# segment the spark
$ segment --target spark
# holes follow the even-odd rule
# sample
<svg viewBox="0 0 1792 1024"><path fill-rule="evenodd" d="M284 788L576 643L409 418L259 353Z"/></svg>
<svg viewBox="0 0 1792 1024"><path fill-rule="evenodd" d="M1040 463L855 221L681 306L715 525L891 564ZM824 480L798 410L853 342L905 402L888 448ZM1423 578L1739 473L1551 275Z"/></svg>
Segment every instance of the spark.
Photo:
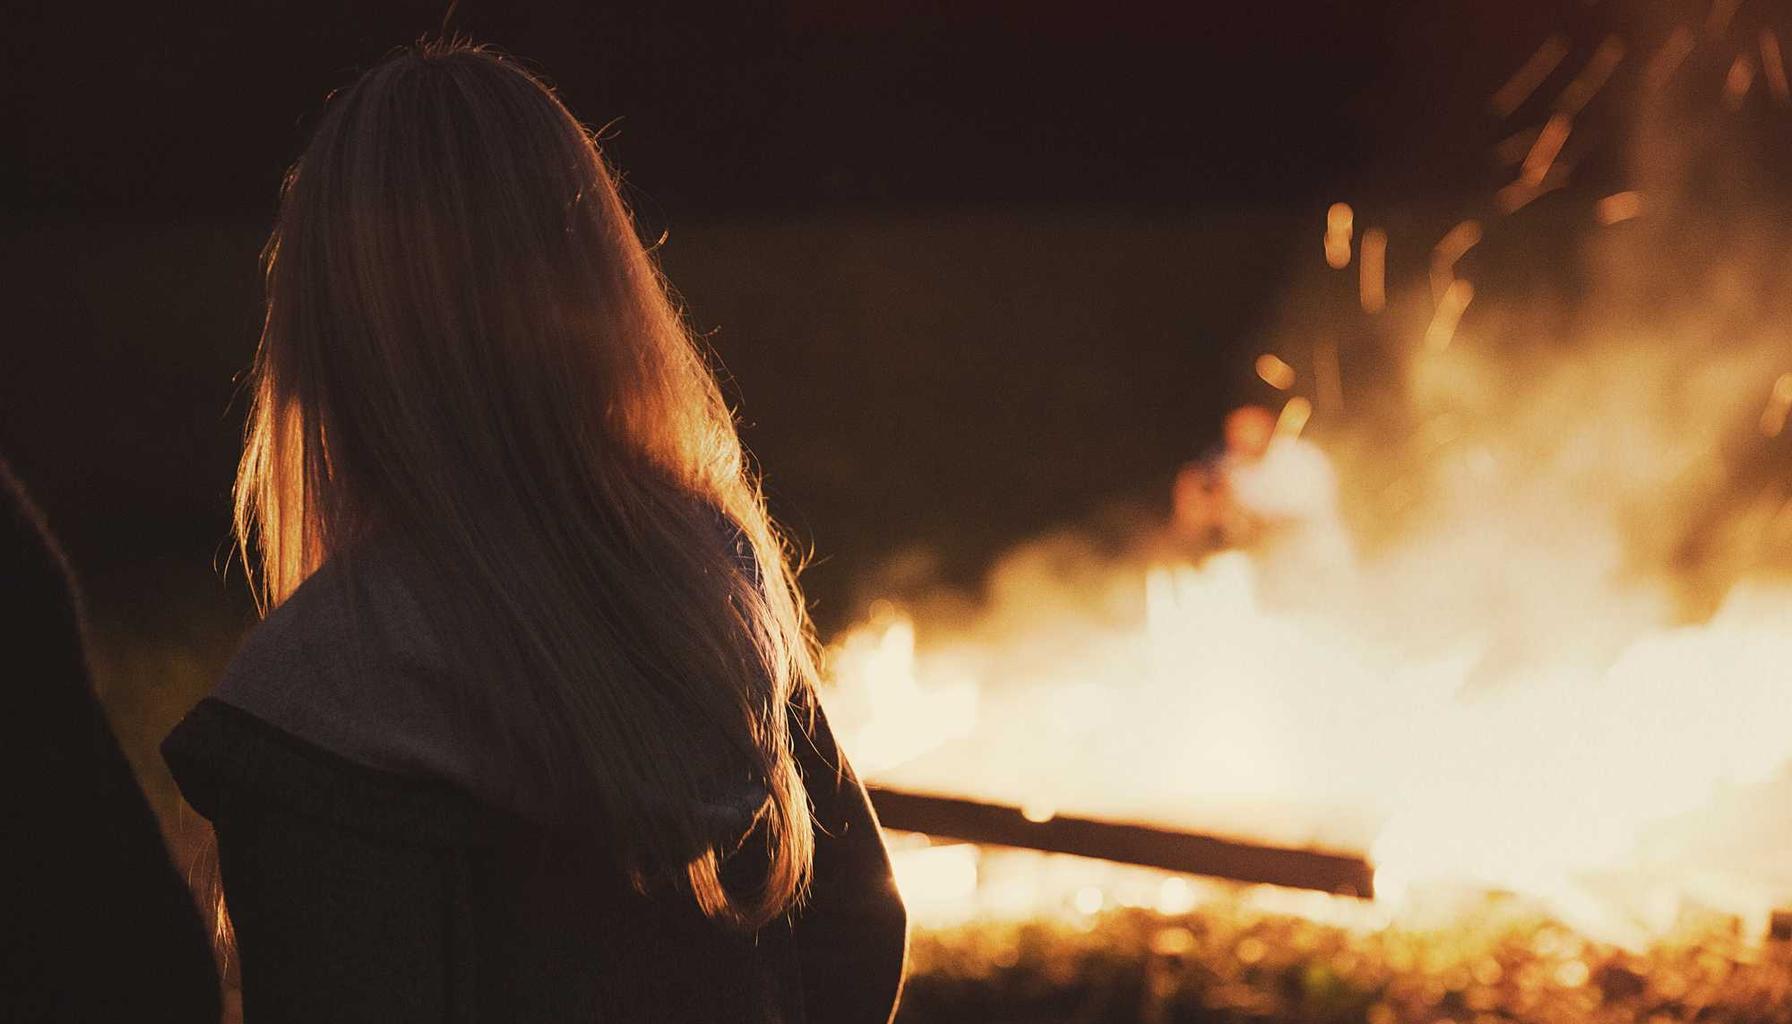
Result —
<svg viewBox="0 0 1792 1024"><path fill-rule="evenodd" d="M1483 238L1482 226L1477 220L1469 219L1457 224L1443 236L1433 249L1430 276L1434 301L1440 300L1444 292L1455 279L1454 268L1458 261Z"/></svg>
<svg viewBox="0 0 1792 1024"><path fill-rule="evenodd" d="M1686 25L1679 25L1671 33L1662 46L1651 59L1644 76L1646 91L1655 92L1663 88L1674 73L1697 46L1693 33Z"/></svg>
<svg viewBox="0 0 1792 1024"><path fill-rule="evenodd" d="M1331 205L1327 211L1324 247L1327 265L1335 269L1342 269L1349 264L1353 234L1354 213L1348 203L1338 202Z"/></svg>
<svg viewBox="0 0 1792 1024"><path fill-rule="evenodd" d="M1273 435L1277 441L1292 441L1299 437L1310 419L1312 411L1311 401L1303 397L1295 396L1286 402L1275 424Z"/></svg>
<svg viewBox="0 0 1792 1024"><path fill-rule="evenodd" d="M1616 36L1607 36L1600 44L1581 71L1563 90L1556 100L1556 111L1571 117L1580 112L1605 85L1625 55L1625 46Z"/></svg>
<svg viewBox="0 0 1792 1024"><path fill-rule="evenodd" d="M1608 226L1632 219L1639 215L1642 209L1642 193L1635 191L1623 191L1603 197L1595 205L1596 218L1600 224Z"/></svg>
<svg viewBox="0 0 1792 1024"><path fill-rule="evenodd" d="M1465 280L1458 279L1452 281L1439 300L1433 317L1427 329L1425 339L1427 347L1433 352L1440 352L1448 348L1452 341L1462 316L1473 297L1474 291L1472 284Z"/></svg>
<svg viewBox="0 0 1792 1024"><path fill-rule="evenodd" d="M1525 158L1521 168L1520 180L1532 186L1540 185L1558 156L1572 129L1572 118L1566 113L1556 113L1546 122Z"/></svg>
<svg viewBox="0 0 1792 1024"><path fill-rule="evenodd" d="M1725 77L1723 96L1725 104L1731 110L1739 109L1744 101L1753 83L1755 72L1754 62L1746 53L1736 57Z"/></svg>
<svg viewBox="0 0 1792 1024"><path fill-rule="evenodd" d="M1776 438L1785 430L1789 414L1792 414L1792 371L1777 378L1771 389L1768 402L1760 417L1760 430L1764 437Z"/></svg>
<svg viewBox="0 0 1792 1024"><path fill-rule="evenodd" d="M1568 42L1565 36L1559 33L1549 36L1526 61L1490 98L1490 108L1501 117L1511 116L1559 65L1568 52Z"/></svg>
<svg viewBox="0 0 1792 1024"><path fill-rule="evenodd" d="M1255 367L1257 375L1266 383L1278 390L1287 390L1293 386L1296 380L1296 371L1288 363L1272 353L1265 353L1256 358Z"/></svg>
<svg viewBox="0 0 1792 1024"><path fill-rule="evenodd" d="M1385 280L1385 263L1387 240L1386 232L1379 228L1369 228L1363 234L1360 246L1359 297L1363 311L1370 314L1380 313L1386 306Z"/></svg>
<svg viewBox="0 0 1792 1024"><path fill-rule="evenodd" d="M1760 33L1759 46L1761 57L1761 64L1769 89L1776 101L1782 104L1792 103L1792 87L1789 83L1780 45L1777 36L1772 30L1763 28Z"/></svg>

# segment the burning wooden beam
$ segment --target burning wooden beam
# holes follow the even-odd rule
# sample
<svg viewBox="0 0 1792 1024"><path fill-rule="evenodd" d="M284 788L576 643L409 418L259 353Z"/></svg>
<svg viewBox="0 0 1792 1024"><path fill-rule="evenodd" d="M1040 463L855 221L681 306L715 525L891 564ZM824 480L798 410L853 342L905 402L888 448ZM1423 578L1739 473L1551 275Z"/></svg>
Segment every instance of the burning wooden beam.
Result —
<svg viewBox="0 0 1792 1024"><path fill-rule="evenodd" d="M943 838L1074 855L1250 883L1270 884L1367 898L1373 896L1373 870L1362 857L1314 850L1267 846L1154 827L1063 816L1032 820L1019 808L952 797L919 794L869 786L872 801L885 827Z"/></svg>

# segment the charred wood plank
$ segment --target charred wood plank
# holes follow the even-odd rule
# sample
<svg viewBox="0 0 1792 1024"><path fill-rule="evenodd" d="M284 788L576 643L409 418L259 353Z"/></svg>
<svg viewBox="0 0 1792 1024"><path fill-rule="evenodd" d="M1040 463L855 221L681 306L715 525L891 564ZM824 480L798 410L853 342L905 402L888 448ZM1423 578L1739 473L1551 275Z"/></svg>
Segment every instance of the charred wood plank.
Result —
<svg viewBox="0 0 1792 1024"><path fill-rule="evenodd" d="M1031 821L1017 808L954 797L921 794L868 786L874 806L884 827L962 841L1076 855L1191 874L1364 897L1373 896L1373 869L1362 857L1347 854L1263 845L1162 828L1064 816Z"/></svg>

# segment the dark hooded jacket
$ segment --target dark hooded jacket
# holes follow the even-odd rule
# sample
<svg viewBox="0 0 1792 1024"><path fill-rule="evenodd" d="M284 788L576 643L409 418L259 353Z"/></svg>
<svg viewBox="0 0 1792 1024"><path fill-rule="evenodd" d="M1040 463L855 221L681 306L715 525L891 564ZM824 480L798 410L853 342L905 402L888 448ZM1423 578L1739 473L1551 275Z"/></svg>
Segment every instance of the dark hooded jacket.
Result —
<svg viewBox="0 0 1792 1024"><path fill-rule="evenodd" d="M873 811L820 714L795 714L795 752L815 813L814 881L808 900L785 919L747 935L704 919L687 894L632 887L598 825L570 821L539 800L535 772L468 699L468 685L432 633L413 591L376 561L358 563L352 585L326 565L256 628L219 685L165 740L163 754L189 802L215 825L222 880L240 952L245 1022L788 1022L882 1024L892 1016L903 974L905 918ZM740 793L717 798L718 827L747 831L760 801Z"/></svg>

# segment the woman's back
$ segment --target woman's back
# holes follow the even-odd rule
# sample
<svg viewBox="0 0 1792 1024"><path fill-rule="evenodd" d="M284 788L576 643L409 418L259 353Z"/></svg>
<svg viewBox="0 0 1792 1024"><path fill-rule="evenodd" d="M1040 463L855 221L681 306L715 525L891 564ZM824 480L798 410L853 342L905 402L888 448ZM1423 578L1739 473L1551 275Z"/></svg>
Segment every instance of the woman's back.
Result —
<svg viewBox="0 0 1792 1024"><path fill-rule="evenodd" d="M239 939L248 1024L272 1020L885 1020L901 974L903 920L874 818L818 713L815 642L787 546L772 522L714 375L639 236L594 140L537 76L478 47L429 43L394 55L334 95L284 186L277 224L265 252L267 303L237 494L239 546L270 610L211 697L171 736L164 751L191 803L215 822L223 887Z"/></svg>
<svg viewBox="0 0 1792 1024"><path fill-rule="evenodd" d="M163 751L190 802L215 823L221 872L241 959L248 1021L884 1021L891 1015L901 981L905 917L864 791L843 762L823 716L794 714L795 753L815 813L817 844L811 898L789 916L754 932L721 927L675 887L640 892L622 869L604 825L537 800L539 763L510 756L504 729L466 714L469 684L434 638L411 591L375 556L349 584L326 565L256 629L218 687L168 738ZM716 828L738 847L753 826L754 793L715 807Z"/></svg>

